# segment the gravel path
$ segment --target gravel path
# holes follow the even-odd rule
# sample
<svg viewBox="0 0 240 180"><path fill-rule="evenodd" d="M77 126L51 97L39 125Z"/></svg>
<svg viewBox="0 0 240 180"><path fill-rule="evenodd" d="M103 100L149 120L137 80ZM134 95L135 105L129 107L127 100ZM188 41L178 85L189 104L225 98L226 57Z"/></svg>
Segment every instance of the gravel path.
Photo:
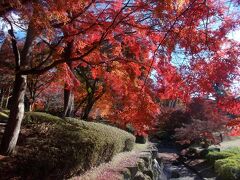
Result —
<svg viewBox="0 0 240 180"><path fill-rule="evenodd" d="M218 145L219 146L214 146L212 147L217 147L221 149L222 150L232 147L237 147L235 146L240 147L240 137L234 137L236 138L232 138L228 140L224 141L221 143L220 142L220 146Z"/></svg>

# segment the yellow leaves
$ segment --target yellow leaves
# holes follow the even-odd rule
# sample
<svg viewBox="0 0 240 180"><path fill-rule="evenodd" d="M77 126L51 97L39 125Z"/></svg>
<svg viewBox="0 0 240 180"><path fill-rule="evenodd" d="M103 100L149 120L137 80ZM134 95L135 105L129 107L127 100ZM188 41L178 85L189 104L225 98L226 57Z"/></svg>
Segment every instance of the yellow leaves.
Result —
<svg viewBox="0 0 240 180"><path fill-rule="evenodd" d="M76 41L75 44L76 49L80 50L84 49L87 45L84 41Z"/></svg>
<svg viewBox="0 0 240 180"><path fill-rule="evenodd" d="M116 69L112 72L116 75L118 76L116 77L120 77L124 79L124 78L128 78L127 73L121 69Z"/></svg>
<svg viewBox="0 0 240 180"><path fill-rule="evenodd" d="M114 55L117 56L122 55L122 47L120 46L116 46L114 49Z"/></svg>
<svg viewBox="0 0 240 180"><path fill-rule="evenodd" d="M165 0L164 2L168 5L172 5L170 4L174 1L170 0Z"/></svg>
<svg viewBox="0 0 240 180"><path fill-rule="evenodd" d="M57 54L62 54L64 50L64 47L61 46L57 48L56 51Z"/></svg>
<svg viewBox="0 0 240 180"><path fill-rule="evenodd" d="M189 2L189 0L165 0L160 2L159 1L158 9L157 7L157 12L156 12L158 16L161 16L162 12L166 11L165 10L169 11L167 10L173 10L178 12L179 14Z"/></svg>
<svg viewBox="0 0 240 180"><path fill-rule="evenodd" d="M190 3L189 2L189 0L179 0L175 1L177 2L179 8L182 8L184 4Z"/></svg>
<svg viewBox="0 0 240 180"><path fill-rule="evenodd" d="M176 0L176 3L178 12L182 11L183 8L184 10L184 5L188 4L189 2L189 0Z"/></svg>
<svg viewBox="0 0 240 180"><path fill-rule="evenodd" d="M177 11L178 13L182 11L183 10L185 5L189 3L189 0L173 0L175 1L171 0L166 0L166 4L167 3L170 8L171 6L171 9L173 9Z"/></svg>
<svg viewBox="0 0 240 180"><path fill-rule="evenodd" d="M58 20L57 21L65 23L69 21L69 19L67 15L64 11L54 11L49 13L49 18L48 16L49 20L56 20L54 21Z"/></svg>

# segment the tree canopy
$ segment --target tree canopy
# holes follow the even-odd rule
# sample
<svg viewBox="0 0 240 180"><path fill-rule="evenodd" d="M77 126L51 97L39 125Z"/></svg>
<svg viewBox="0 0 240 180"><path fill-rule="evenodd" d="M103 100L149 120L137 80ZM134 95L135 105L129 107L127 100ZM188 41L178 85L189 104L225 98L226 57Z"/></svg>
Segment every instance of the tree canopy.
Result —
<svg viewBox="0 0 240 180"><path fill-rule="evenodd" d="M64 94L64 100L68 99L64 106L68 106L74 95L78 106L75 115L79 109L81 117L85 118L89 116L90 111L97 116L106 118L119 125L124 127L128 124L132 125L138 134L145 134L157 123L161 108L158 101L165 100L179 100L185 103L189 103L192 97L209 98L213 99L222 111L239 116L239 93L233 90L240 84L233 86L233 82L238 81L240 64L239 55L239 42L228 36L239 28L239 1L219 0L165 0L161 1L151 0L111 0L107 1L101 0L39 0L35 1L29 0L21 0L13 1L9 0L1 2L0 11L2 28L0 32L1 48L1 63L0 70L4 79L16 78L12 93L12 103L10 117L5 135L2 141L2 148L7 146L11 140L10 136L17 136L13 133L16 127L20 127L22 116L16 115L25 111L18 106L22 103L27 90L27 83L37 77L37 81L44 89L39 88L37 84L32 83L35 94L40 93L39 99L46 103L48 92L59 93L59 87L63 87L68 93ZM30 93L32 101L36 99L34 95Z"/></svg>

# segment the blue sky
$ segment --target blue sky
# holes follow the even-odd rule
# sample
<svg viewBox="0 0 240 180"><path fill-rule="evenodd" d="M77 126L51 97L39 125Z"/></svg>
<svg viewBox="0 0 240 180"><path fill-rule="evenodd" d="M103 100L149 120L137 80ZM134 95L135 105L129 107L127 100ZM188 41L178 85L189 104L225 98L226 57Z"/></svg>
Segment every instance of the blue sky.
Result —
<svg viewBox="0 0 240 180"><path fill-rule="evenodd" d="M229 33L228 37L232 39L236 40L240 42L240 30L235 30L237 31L234 31L230 33Z"/></svg>

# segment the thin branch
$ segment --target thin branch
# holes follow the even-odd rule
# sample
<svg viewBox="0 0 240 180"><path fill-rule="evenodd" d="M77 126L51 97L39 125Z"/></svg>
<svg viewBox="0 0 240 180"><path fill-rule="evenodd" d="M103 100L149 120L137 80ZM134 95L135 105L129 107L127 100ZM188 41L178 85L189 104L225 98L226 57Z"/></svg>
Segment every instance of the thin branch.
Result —
<svg viewBox="0 0 240 180"><path fill-rule="evenodd" d="M147 80L149 76L152 69L153 65L154 64L157 53L158 50L168 36L171 31L174 27L177 22L178 22L179 18L183 16L194 4L197 0L194 0L186 9L177 16L175 20L165 34L163 38L158 45L153 54L153 58L151 62L150 67L147 73L147 75L144 81L144 83L142 87L142 89L144 88Z"/></svg>

